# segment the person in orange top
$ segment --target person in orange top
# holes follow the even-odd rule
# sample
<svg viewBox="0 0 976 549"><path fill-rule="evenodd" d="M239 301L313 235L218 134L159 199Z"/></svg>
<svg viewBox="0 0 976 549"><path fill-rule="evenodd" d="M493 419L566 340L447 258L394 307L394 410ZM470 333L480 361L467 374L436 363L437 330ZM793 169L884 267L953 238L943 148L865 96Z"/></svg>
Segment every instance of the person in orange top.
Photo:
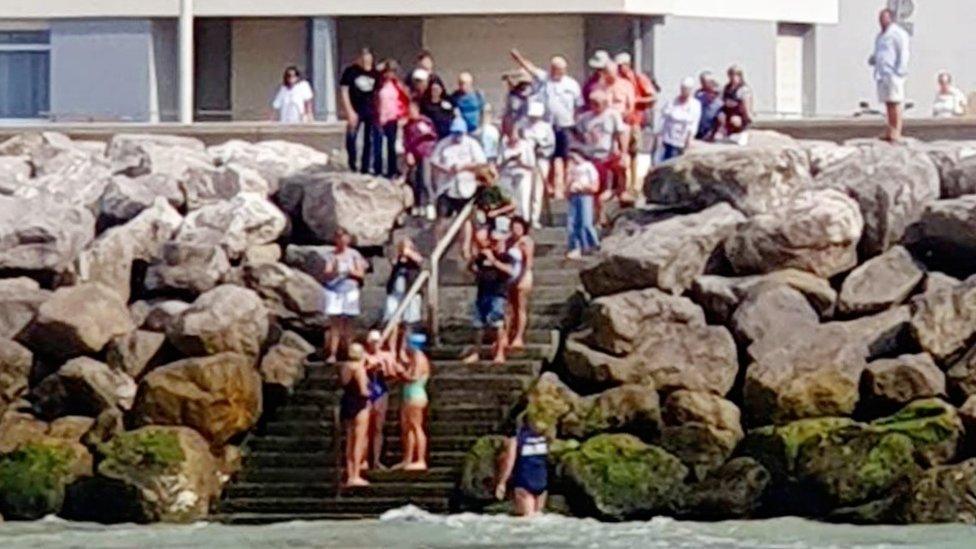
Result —
<svg viewBox="0 0 976 549"><path fill-rule="evenodd" d="M642 128L649 119L650 113L656 102L656 89L652 81L647 75L634 70L631 55L625 51L616 55L614 60L617 65L617 72L618 76L630 82L635 92L634 109L624 116L624 120L631 128L628 152L630 161L628 179L628 187L631 193L636 196L640 191L637 180L637 157L641 147Z"/></svg>
<svg viewBox="0 0 976 549"><path fill-rule="evenodd" d="M409 92L398 76L399 65L395 60L387 59L381 65L381 77L375 99L377 124L382 130L383 141L386 146L386 167L384 175L389 178L399 177L396 147L398 131L402 121L406 119L410 102ZM373 142L374 152L374 158L380 159L383 144L379 139ZM376 169L381 169L377 164Z"/></svg>

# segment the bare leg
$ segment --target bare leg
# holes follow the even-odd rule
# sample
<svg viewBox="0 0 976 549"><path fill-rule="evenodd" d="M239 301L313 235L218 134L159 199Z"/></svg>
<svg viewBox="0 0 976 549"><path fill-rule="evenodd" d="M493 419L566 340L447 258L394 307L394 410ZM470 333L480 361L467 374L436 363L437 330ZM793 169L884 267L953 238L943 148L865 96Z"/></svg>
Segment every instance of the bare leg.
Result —
<svg viewBox="0 0 976 549"><path fill-rule="evenodd" d="M528 299L529 289L523 288L515 288L512 292L512 306L514 314L514 319L513 328L511 331L511 338L510 348L515 349L519 349L524 347L524 335L527 327L528 303Z"/></svg>
<svg viewBox="0 0 976 549"><path fill-rule="evenodd" d="M495 351L493 361L496 364L504 364L506 359L507 341L507 335L505 327L503 326L496 329L496 334Z"/></svg>
<svg viewBox="0 0 976 549"><path fill-rule="evenodd" d="M521 488L515 488L514 493L514 499L515 515L522 517L531 517L534 515L537 506L536 501L536 497L531 494L527 491Z"/></svg>
<svg viewBox="0 0 976 549"><path fill-rule="evenodd" d="M410 429L414 442L409 462L406 467L407 470L427 470L426 457L426 452L427 442L426 435L423 430L423 413L424 407L410 404L408 413L410 425Z"/></svg>
<svg viewBox="0 0 976 549"><path fill-rule="evenodd" d="M364 486L370 484L361 475L361 465L366 458L368 427L369 429L369 407L358 413L354 420L350 439L352 440L352 452L351 461L347 459L347 486Z"/></svg>
<svg viewBox="0 0 976 549"><path fill-rule="evenodd" d="M547 498L547 492L544 492L536 498L536 513L539 514L543 513L545 509Z"/></svg>
<svg viewBox="0 0 976 549"><path fill-rule="evenodd" d="M485 333L483 329L479 329L476 335L474 347L473 352L463 359L463 362L468 363L474 363L479 361L484 337Z"/></svg>
<svg viewBox="0 0 976 549"><path fill-rule="evenodd" d="M565 189L565 161L561 158L556 158L553 160L552 181L553 195L560 200L564 199L566 194Z"/></svg>
<svg viewBox="0 0 976 549"><path fill-rule="evenodd" d="M328 356L327 360L330 362L336 362L338 359L338 354L340 339L341 324L342 320L341 317L333 317L331 320L328 332Z"/></svg>
<svg viewBox="0 0 976 549"><path fill-rule="evenodd" d="M384 427L385 419L388 408L389 395L387 394L373 403L371 409L370 419L371 451L371 464L373 469L378 469L382 467L381 460L384 442Z"/></svg>
<svg viewBox="0 0 976 549"><path fill-rule="evenodd" d="M410 429L410 425L407 405L401 403L400 414L400 425L401 439L402 457L400 462L393 466L393 469L405 469L410 462L410 455L415 442L413 435Z"/></svg>
<svg viewBox="0 0 976 549"><path fill-rule="evenodd" d="M902 111L902 107L900 103L887 103L886 108L887 112L888 126L886 135L888 140L892 142L900 141L902 137L903 122Z"/></svg>

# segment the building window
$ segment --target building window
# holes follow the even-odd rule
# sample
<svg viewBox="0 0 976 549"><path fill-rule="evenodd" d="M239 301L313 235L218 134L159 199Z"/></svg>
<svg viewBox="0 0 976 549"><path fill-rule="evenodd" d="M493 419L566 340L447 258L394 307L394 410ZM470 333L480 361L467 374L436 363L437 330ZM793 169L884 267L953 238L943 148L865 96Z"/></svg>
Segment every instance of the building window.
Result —
<svg viewBox="0 0 976 549"><path fill-rule="evenodd" d="M0 31L0 119L24 119L46 117L49 110L50 64L50 39L48 31Z"/></svg>

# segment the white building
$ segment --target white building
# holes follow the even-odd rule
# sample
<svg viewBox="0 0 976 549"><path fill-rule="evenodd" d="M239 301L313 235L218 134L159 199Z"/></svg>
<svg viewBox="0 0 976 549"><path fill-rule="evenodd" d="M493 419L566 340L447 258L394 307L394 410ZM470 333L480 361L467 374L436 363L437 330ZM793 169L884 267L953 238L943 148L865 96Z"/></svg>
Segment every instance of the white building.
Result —
<svg viewBox="0 0 976 549"><path fill-rule="evenodd" d="M885 0L501 0L478 2L430 0L424 2L303 0L0 0L0 120L32 119L123 121L177 120L183 103L196 120L263 120L285 65L296 64L310 73L319 118L334 118L337 74L361 46L370 46L380 58L393 56L409 67L421 47L434 52L440 74L451 82L460 70L470 70L492 101L502 98L501 73L513 68L507 52L514 46L541 64L552 54L563 54L582 78L586 59L594 50L630 51L646 72L653 72L669 96L681 78L707 68L721 75L732 62L743 66L763 115L850 116L861 100L875 100L866 60L877 32L877 13ZM952 69L964 90L976 84L969 33L976 19L970 0L919 0L913 17L915 39L909 95L917 104L916 114L929 114L937 70Z"/></svg>

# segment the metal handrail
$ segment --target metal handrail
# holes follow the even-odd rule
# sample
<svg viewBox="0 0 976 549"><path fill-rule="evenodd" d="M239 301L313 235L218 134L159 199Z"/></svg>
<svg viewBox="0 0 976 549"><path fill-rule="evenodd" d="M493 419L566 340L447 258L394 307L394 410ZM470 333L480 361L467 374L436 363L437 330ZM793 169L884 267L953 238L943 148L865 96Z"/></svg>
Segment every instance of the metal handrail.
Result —
<svg viewBox="0 0 976 549"><path fill-rule="evenodd" d="M445 234L438 242L429 259L429 266L418 277L411 286L388 321L382 333L382 341L386 341L396 327L401 322L409 303L422 291L425 281L427 284L428 318L428 328L432 343L437 344L439 340L439 278L440 274L439 265L441 260L454 242L458 234L473 212L474 208L474 199L470 199L458 214Z"/></svg>

